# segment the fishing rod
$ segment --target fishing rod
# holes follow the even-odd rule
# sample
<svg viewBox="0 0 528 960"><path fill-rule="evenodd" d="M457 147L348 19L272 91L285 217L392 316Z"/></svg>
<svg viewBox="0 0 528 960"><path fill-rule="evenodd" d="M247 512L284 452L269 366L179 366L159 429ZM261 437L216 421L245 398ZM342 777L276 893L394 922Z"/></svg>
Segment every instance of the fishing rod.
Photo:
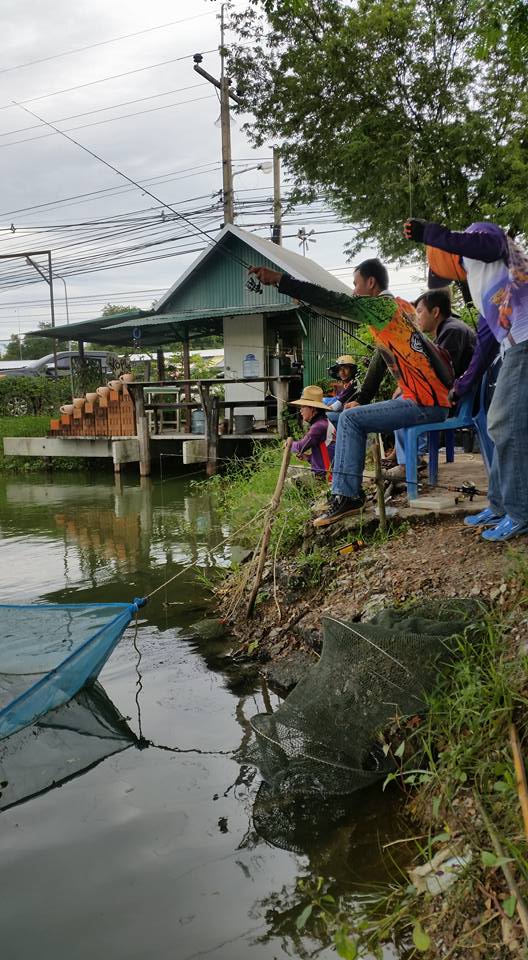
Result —
<svg viewBox="0 0 528 960"><path fill-rule="evenodd" d="M146 187L142 185L116 166L59 128L55 125L21 103L13 100L13 104L69 141L142 192L157 202L160 206L165 207L186 224L192 231L205 237L211 247L218 246L217 241L208 233L169 204L165 202ZM251 266L235 253L219 248L223 254L246 269Z"/></svg>
<svg viewBox="0 0 528 960"><path fill-rule="evenodd" d="M212 248L217 247L224 256L248 270L252 265L246 262L243 258L219 245L216 239L187 217L165 202L155 194L116 166L59 128L54 124L19 102L12 100L13 104L60 135L142 192L153 199L157 203L171 211L175 216L186 224L192 231L204 237ZM350 331L346 329L333 319L328 317L329 321L342 332L356 340L373 353L375 348ZM251 276L246 280L246 287L250 292L262 295L263 291L261 283ZM300 302L305 306L311 306L301 300Z"/></svg>

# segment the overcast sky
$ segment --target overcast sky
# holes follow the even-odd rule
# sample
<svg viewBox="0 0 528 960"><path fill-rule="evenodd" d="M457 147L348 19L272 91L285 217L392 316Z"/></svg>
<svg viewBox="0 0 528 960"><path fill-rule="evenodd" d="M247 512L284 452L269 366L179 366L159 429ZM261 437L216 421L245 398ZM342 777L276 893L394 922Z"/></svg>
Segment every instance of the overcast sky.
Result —
<svg viewBox="0 0 528 960"><path fill-rule="evenodd" d="M119 3L106 0L56 0L51 4L2 0L1 21L3 58L0 70L0 250L2 254L51 248L56 271L65 273L71 320L82 320L98 315L106 302L131 303L146 307L174 282L197 254L173 256L180 246L200 246L196 237L186 240L181 225L159 223L160 210L154 201L23 111L13 100L24 104L142 183L160 178L148 187L163 201L194 217L205 209L200 225L213 235L220 227L223 215L216 196L221 187L219 107L215 89L193 71L192 53L204 52L204 65L213 75L219 75L219 38L218 5L207 0L156 0ZM23 260L0 261L0 342L49 318L48 287ZM326 224L302 215L284 228L285 244L298 251L297 231L302 225L317 230L309 254L348 283L351 278L343 251L348 233L328 215ZM272 193L272 174L253 170L238 173L234 182L239 201L254 203L237 219L241 226L254 225L261 236L269 237L267 205ZM233 167L238 172L271 158L271 149L251 150L236 118L232 118ZM102 270L117 245L137 246L150 242L156 245L121 257L141 259L163 255L160 259ZM392 273L394 291L406 297L417 291L416 268ZM64 284L56 279L57 323L66 322ZM124 224L93 224L102 219L124 218ZM155 244L171 235L181 238L172 244ZM152 223L130 223L151 215ZM98 195L68 200L98 191Z"/></svg>

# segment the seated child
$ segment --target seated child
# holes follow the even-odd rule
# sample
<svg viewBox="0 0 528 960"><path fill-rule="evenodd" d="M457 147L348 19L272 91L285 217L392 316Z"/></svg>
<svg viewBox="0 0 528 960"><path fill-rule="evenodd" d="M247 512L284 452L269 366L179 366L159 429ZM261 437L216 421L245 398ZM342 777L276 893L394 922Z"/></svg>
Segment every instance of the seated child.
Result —
<svg viewBox="0 0 528 960"><path fill-rule="evenodd" d="M300 407L302 420L309 428L305 436L300 440L294 441L292 445L292 451L299 459L310 460L312 473L319 478L328 479L333 459L335 443L335 429L327 418L326 412L327 408L323 400L323 392L320 387L313 385L305 387L299 400L291 401L290 405Z"/></svg>
<svg viewBox="0 0 528 960"><path fill-rule="evenodd" d="M336 391L335 397L329 398L325 398L325 402L328 408L328 418L336 427L339 414L343 409L346 403L354 399L357 393L357 385L356 381L357 367L351 355L344 355L337 358L335 364L328 368L328 374L341 382Z"/></svg>

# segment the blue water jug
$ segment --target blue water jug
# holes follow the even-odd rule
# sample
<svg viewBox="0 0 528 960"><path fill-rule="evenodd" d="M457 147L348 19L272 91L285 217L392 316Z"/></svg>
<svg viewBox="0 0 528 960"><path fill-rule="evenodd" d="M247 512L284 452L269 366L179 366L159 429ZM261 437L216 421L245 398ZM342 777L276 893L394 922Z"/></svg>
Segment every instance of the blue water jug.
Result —
<svg viewBox="0 0 528 960"><path fill-rule="evenodd" d="M245 356L242 364L243 370L243 378L253 378L259 376L259 363L257 359L254 354L250 353Z"/></svg>

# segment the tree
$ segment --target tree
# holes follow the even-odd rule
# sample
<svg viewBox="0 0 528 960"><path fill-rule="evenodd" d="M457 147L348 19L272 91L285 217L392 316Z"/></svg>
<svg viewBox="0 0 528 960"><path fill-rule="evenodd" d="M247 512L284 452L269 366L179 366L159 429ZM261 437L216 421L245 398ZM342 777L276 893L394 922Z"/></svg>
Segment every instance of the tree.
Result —
<svg viewBox="0 0 528 960"><path fill-rule="evenodd" d="M136 306L132 305L122 305L107 303L104 307L101 314L102 317L106 317L118 314L124 314L138 311L140 308Z"/></svg>
<svg viewBox="0 0 528 960"><path fill-rule="evenodd" d="M256 147L267 141L279 145L294 182L293 199L311 199L322 194L352 227L351 253L368 244L378 245L383 256L409 255L409 246L402 238L401 223L410 214L444 222L456 228L489 217L518 232L528 231L528 121L527 17L525 0L498 0L506 23L485 0L302 0L251 0L243 11L230 3L229 27L236 40L229 50L229 71L242 103L241 110L252 114L244 127Z"/></svg>
<svg viewBox="0 0 528 960"><path fill-rule="evenodd" d="M131 313L140 309L139 307L132 305L123 305L113 304L108 302L102 310L101 315L103 317L107 317L115 315ZM125 353L127 354L133 352L132 348L126 348L121 345L105 344L105 348L122 354ZM88 344L88 349L101 349L101 343Z"/></svg>
<svg viewBox="0 0 528 960"><path fill-rule="evenodd" d="M47 337L31 336L25 336L20 339L18 335L12 334L3 355L4 361L38 359L53 352L53 341ZM68 341L57 341L57 350L68 350ZM39 329L50 329L52 325L44 323L39 323Z"/></svg>

